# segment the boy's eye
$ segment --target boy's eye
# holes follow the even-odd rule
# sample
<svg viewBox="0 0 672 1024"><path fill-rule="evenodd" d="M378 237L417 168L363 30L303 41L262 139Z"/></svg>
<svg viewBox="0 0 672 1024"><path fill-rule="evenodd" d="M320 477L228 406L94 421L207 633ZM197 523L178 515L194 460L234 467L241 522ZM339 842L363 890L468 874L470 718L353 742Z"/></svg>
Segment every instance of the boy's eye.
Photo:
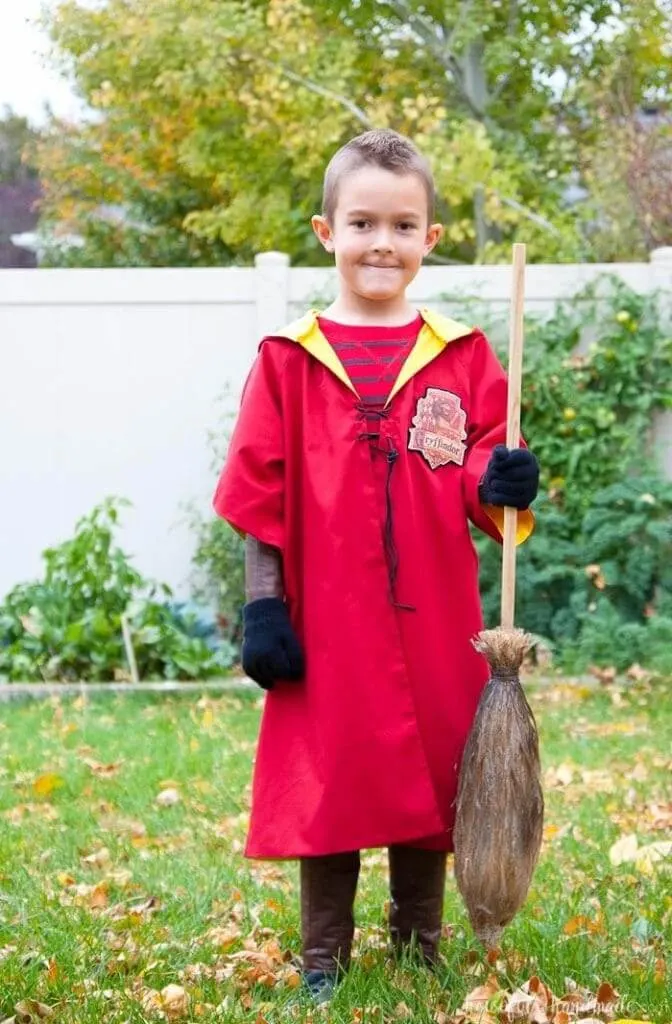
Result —
<svg viewBox="0 0 672 1024"><path fill-rule="evenodd" d="M408 222L402 222L399 226L404 230L411 230L415 228L415 224Z"/></svg>
<svg viewBox="0 0 672 1024"><path fill-rule="evenodd" d="M367 226L369 222L369 221L363 219L359 219L352 222L353 226L357 227L358 228L363 228Z"/></svg>

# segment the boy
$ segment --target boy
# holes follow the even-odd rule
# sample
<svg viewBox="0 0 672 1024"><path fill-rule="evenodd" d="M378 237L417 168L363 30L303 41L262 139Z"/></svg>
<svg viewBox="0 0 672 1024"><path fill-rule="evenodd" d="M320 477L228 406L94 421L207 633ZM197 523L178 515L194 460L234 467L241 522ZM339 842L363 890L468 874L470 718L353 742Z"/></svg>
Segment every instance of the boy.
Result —
<svg viewBox="0 0 672 1024"><path fill-rule="evenodd" d="M406 289L441 236L442 226L433 222L434 188L429 166L408 139L385 129L358 136L336 153L326 170L322 215L311 219L317 237L336 262L340 287L335 301L321 315L313 311L263 342L245 387L240 412L214 502L216 511L246 536L246 597L242 659L244 670L267 691L255 768L252 815L245 855L255 858L300 858L303 965L305 981L319 1000L329 998L339 970L348 967L354 926L353 909L361 848L388 847L390 871L390 931L394 949L418 948L430 965L437 961L447 854L451 849L459 763L489 667L469 642L482 627L476 558L467 519L501 543L504 504L518 508L518 543L530 536L535 522L529 507L537 492L538 465L528 450L505 448L506 378L483 333L427 310L416 311L406 298Z"/></svg>

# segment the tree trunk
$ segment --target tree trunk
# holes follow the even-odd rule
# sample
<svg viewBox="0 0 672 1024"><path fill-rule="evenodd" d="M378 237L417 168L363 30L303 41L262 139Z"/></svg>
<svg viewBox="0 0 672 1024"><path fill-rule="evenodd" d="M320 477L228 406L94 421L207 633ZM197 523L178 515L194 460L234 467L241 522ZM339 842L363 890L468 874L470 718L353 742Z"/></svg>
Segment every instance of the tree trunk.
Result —
<svg viewBox="0 0 672 1024"><path fill-rule="evenodd" d="M489 230L487 221L485 215L485 190L483 185L479 183L475 187L473 195L473 204L476 239L476 254L475 263L483 263L486 244L489 238Z"/></svg>
<svg viewBox="0 0 672 1024"><path fill-rule="evenodd" d="M464 90L472 108L481 122L486 120L489 97L484 65L484 44L482 39L476 39L468 45L462 60ZM483 261L486 244L490 236L489 229L485 215L485 188L483 183L477 183L474 189L473 201L476 241L476 257L475 262L479 263Z"/></svg>
<svg viewBox="0 0 672 1024"><path fill-rule="evenodd" d="M469 43L462 59L464 91L472 108L477 114L479 120L485 120L489 99L488 90L483 60L485 49L483 39L477 39Z"/></svg>

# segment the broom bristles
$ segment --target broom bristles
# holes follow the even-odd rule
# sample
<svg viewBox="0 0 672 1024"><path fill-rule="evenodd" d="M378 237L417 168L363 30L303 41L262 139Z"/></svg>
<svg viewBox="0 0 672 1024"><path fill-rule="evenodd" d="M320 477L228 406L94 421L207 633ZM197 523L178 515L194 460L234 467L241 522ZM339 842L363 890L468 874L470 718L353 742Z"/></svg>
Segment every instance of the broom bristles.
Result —
<svg viewBox="0 0 672 1024"><path fill-rule="evenodd" d="M490 630L481 633L473 645L488 658L493 673L483 692L464 752L460 774L454 835L456 880L465 902L474 931L487 948L494 948L504 927L510 922L526 898L541 844L543 821L543 803L536 724L517 675L524 656L535 640L521 630Z"/></svg>
<svg viewBox="0 0 672 1024"><path fill-rule="evenodd" d="M475 649L486 657L490 666L492 675L505 677L509 675L517 675L526 653L534 646L537 641L534 637L520 629L496 629L482 631L472 642Z"/></svg>

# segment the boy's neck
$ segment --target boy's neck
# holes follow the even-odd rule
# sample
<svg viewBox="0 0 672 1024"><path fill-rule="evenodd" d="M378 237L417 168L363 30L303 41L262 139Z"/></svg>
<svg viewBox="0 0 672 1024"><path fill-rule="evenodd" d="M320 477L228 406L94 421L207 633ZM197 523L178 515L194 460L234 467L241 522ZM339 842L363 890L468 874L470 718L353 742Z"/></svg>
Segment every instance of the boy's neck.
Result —
<svg viewBox="0 0 672 1024"><path fill-rule="evenodd" d="M321 316L339 323L355 326L359 325L402 326L411 322L418 316L418 310L409 303L405 295L390 301L374 301L363 299L356 296L347 296L339 295L332 304L321 312Z"/></svg>

